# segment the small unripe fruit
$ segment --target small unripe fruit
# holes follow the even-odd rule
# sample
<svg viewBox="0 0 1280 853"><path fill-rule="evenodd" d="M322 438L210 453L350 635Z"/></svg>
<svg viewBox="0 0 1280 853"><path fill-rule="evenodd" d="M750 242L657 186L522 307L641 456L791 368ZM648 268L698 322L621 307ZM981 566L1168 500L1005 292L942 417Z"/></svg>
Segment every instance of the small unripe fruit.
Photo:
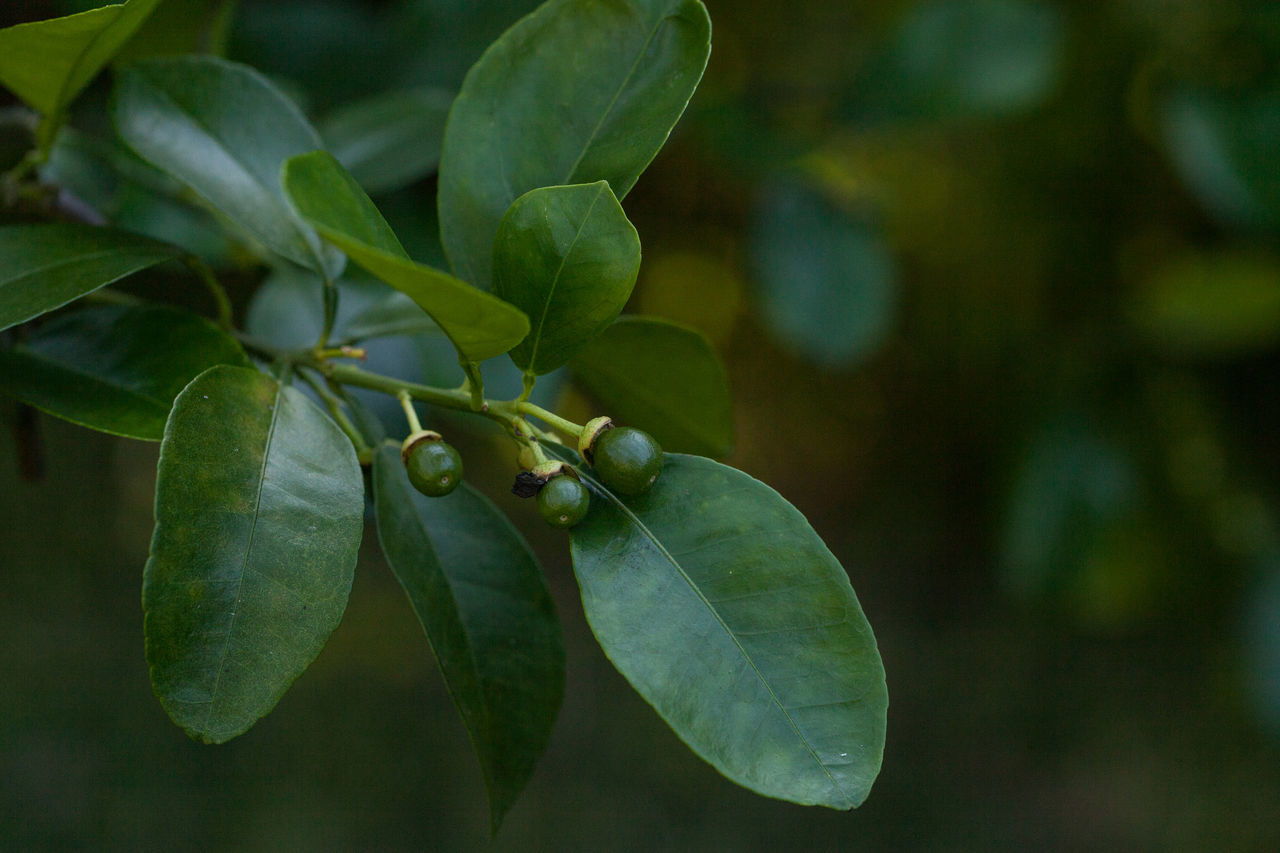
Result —
<svg viewBox="0 0 1280 853"><path fill-rule="evenodd" d="M661 472L663 461L663 453L657 441L644 431L628 427L607 429L599 434L592 447L593 465L601 481L611 490L623 495L632 496L640 495L649 490Z"/></svg>
<svg viewBox="0 0 1280 853"><path fill-rule="evenodd" d="M590 507L590 497L587 488L572 475L562 474L549 479L537 493L537 502L540 514L550 526L565 529L573 527L585 518Z"/></svg>
<svg viewBox="0 0 1280 853"><path fill-rule="evenodd" d="M414 488L425 495L439 497L449 494L458 486L463 476L462 458L457 450L443 440L439 433L432 431L421 431L410 436L402 445L402 458L410 481Z"/></svg>

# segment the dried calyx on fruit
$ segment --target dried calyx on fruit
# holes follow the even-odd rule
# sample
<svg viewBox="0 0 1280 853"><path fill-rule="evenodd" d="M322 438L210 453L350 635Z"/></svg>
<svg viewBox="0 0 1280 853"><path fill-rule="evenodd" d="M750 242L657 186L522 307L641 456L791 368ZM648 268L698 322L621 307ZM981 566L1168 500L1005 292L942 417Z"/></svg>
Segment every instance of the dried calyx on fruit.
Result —
<svg viewBox="0 0 1280 853"><path fill-rule="evenodd" d="M565 529L573 527L585 518L590 508L590 495L588 490L575 475L568 473L561 473L550 478L542 485L537 494L538 509L544 520L553 527Z"/></svg>
<svg viewBox="0 0 1280 853"><path fill-rule="evenodd" d="M566 471L576 479L578 475L571 468L563 462L556 460L540 462L531 469L521 471L517 474L511 492L518 497L525 498L534 497L538 492L550 479Z"/></svg>

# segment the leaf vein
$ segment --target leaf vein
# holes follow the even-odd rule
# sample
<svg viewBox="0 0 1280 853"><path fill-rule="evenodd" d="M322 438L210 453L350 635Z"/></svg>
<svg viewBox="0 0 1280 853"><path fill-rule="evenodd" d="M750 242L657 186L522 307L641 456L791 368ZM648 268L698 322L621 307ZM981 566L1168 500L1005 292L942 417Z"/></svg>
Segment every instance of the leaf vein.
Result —
<svg viewBox="0 0 1280 853"><path fill-rule="evenodd" d="M641 532L673 567L727 635L764 687L766 691L814 761L822 770L834 788L847 801L851 800L847 794L818 754L815 748L803 733L785 705L780 699L766 676L712 603L659 539L626 505L595 479L584 472L580 472Z"/></svg>
<svg viewBox="0 0 1280 853"><path fill-rule="evenodd" d="M246 546L235 594L231 620L228 626L221 651L218 669L210 695L209 706L202 729L207 731L226 664L237 617L241 611L241 596L243 592L244 578L249 571L249 559L252 554L260 513L262 497L265 490L266 471L280 412L283 405L281 389L277 388L275 403L271 408L272 416L264 449L248 542Z"/></svg>

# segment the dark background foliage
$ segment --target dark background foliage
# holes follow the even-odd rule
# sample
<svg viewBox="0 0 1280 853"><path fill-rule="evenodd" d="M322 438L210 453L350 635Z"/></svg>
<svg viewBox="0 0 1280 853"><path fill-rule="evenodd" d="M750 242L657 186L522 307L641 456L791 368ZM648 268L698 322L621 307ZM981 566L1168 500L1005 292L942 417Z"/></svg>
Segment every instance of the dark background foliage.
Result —
<svg viewBox="0 0 1280 853"><path fill-rule="evenodd" d="M1157 849L1260 850L1280 848L1280 449L1275 378L1280 361L1280 12L1272 2L977 0L709 2L715 42L709 73L671 142L625 202L646 254L632 308L697 325L722 348L734 387L738 441L730 462L773 485L804 511L846 566L879 639L892 696L884 769L865 807L847 815L765 801L722 780L681 745L599 654L581 617L562 536L540 528L527 506L507 505L543 555L566 628L567 700L549 752L493 847L514 850ZM375 548L366 548L346 618L326 650L267 719L226 747L199 747L169 723L151 693L142 652L138 582L148 543L156 446L99 436L41 416L32 423L0 400L5 425L43 439L44 477L26 483L15 441L0 447L0 847L19 849L485 849L487 824L481 778L417 623ZM473 60L532 0L404 0L378 3L242 0L226 35L227 53L280 79L314 117L371 93L417 84L453 90ZM378 198L416 258L437 259L432 178ZM0 7L0 25L48 17L94 3L17 2ZM502 490L507 461L479 462L493 446L478 438L463 449L479 480ZM105 78L78 104L73 124L101 133ZM388 353L405 372L431 372L429 353ZM242 317L259 274L232 279ZM217 3L174 0L196 21ZM134 285L166 294L164 279Z"/></svg>

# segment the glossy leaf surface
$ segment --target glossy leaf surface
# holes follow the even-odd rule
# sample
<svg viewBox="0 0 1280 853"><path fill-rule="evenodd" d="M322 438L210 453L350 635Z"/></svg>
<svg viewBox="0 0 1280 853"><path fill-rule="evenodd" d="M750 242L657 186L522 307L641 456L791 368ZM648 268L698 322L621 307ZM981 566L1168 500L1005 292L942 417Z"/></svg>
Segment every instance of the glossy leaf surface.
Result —
<svg viewBox="0 0 1280 853"><path fill-rule="evenodd" d="M59 133L47 161L40 169L41 179L61 187L78 198L115 227L179 246L217 266L228 266L232 256L242 254L233 238L240 236L219 225L209 210L187 196L182 184L143 161L115 137L99 138L78 132L73 127L64 127Z"/></svg>
<svg viewBox="0 0 1280 853"><path fill-rule="evenodd" d="M406 294L431 316L466 359L477 362L506 352L528 334L529 322L524 313L507 303L449 275L411 260L380 213L352 176L327 152L315 152L289 160L284 173L284 187L298 212L328 240L364 269Z"/></svg>
<svg viewBox="0 0 1280 853"><path fill-rule="evenodd" d="M796 182L783 182L769 188L758 201L752 237L752 257L762 319L786 346L823 367L840 367L855 364L879 348L890 332L896 315L897 290L895 265L877 230L854 219L813 190Z"/></svg>
<svg viewBox="0 0 1280 853"><path fill-rule="evenodd" d="M501 218L515 199L536 187L608 181L618 199L624 197L667 139L700 79L710 51L710 22L700 0L621 0L605 3L588 0L551 0L508 30L469 71L448 119L440 168L439 203L442 241L455 274L485 289L490 283L493 240Z"/></svg>
<svg viewBox="0 0 1280 853"><path fill-rule="evenodd" d="M363 481L354 450L337 426L303 395L254 370L219 365L198 376L176 399L161 448L156 494L156 526L144 575L143 597L146 650L154 690L171 718L194 738L219 744L244 732L270 710L321 649L345 611L363 526Z"/></svg>
<svg viewBox="0 0 1280 853"><path fill-rule="evenodd" d="M70 302L133 273L173 258L180 253L176 247L124 232L78 224L58 223L7 226L0 229L0 330L24 322Z"/></svg>
<svg viewBox="0 0 1280 853"><path fill-rule="evenodd" d="M239 344L207 320L183 310L162 306L129 306L109 305L91 307L58 317L43 325L13 350L0 350L0 392L70 421L96 430L139 439L160 441L174 398L194 377L216 364L251 366Z"/></svg>
<svg viewBox="0 0 1280 853"><path fill-rule="evenodd" d="M624 315L569 362L575 381L597 399L617 424L639 427L652 434L667 451L725 456L732 447L733 429L731 399L725 367L709 341L698 331L657 318Z"/></svg>
<svg viewBox="0 0 1280 853"><path fill-rule="evenodd" d="M117 62L128 62L153 57L200 53L222 56L226 54L226 46L239 0L164 0L117 56Z"/></svg>
<svg viewBox="0 0 1280 853"><path fill-rule="evenodd" d="M650 492L623 504L589 478L596 493L591 513L572 533L572 555L587 618L601 646L618 669L693 750L732 780L762 795L849 810L864 801L879 770L884 746L887 691L875 639L844 571L801 514L769 487L738 471L699 457L668 454L664 470Z"/></svg>
<svg viewBox="0 0 1280 853"><path fill-rule="evenodd" d="M370 305L352 317L343 330L343 339L355 342L384 337L427 334L442 335L440 328L406 294L396 291L390 293L383 299Z"/></svg>
<svg viewBox="0 0 1280 853"><path fill-rule="evenodd" d="M573 354L603 331L620 313L633 290L641 259L640 239L605 181L592 184L550 187L530 191L516 200L500 224L494 243L494 293L524 311L530 319L531 334L509 353L517 366L539 376L564 365Z"/></svg>
<svg viewBox="0 0 1280 853"><path fill-rule="evenodd" d="M409 483L397 445L382 445L374 458L374 487L379 538L387 558L423 626L478 755L490 798L492 819L495 827L527 782L550 737L564 691L564 652L556 610L537 560L515 528L491 502L465 483L446 497L429 498L418 493Z"/></svg>
<svg viewBox="0 0 1280 853"><path fill-rule="evenodd" d="M47 115L58 113L78 95L133 34L152 12L160 0L130 0L122 4L109 5L64 17L15 25L0 31L0 81L30 106Z"/></svg>
<svg viewBox="0 0 1280 853"><path fill-rule="evenodd" d="M322 250L316 236L293 216L278 183L282 164L291 156L320 148L323 143L294 104L261 74L245 66L210 57L187 57L144 61L121 72L114 95L113 118L119 135L143 158L183 182L267 248L303 266L335 273L341 265L334 252Z"/></svg>
<svg viewBox="0 0 1280 853"><path fill-rule="evenodd" d="M433 172L438 165L446 117L452 101L452 93L434 88L418 88L380 94L345 106L329 114L318 128L329 150L349 171L366 192L374 195L404 187Z"/></svg>

